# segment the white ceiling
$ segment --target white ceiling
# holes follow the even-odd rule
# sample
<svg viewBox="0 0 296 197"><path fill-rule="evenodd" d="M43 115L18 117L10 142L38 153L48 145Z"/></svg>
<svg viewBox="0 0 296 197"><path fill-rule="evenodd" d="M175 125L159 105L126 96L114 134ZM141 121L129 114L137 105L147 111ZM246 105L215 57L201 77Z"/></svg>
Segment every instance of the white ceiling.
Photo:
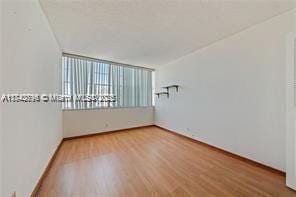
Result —
<svg viewBox="0 0 296 197"><path fill-rule="evenodd" d="M206 46L214 42L236 33L246 28L289 10L295 7L295 0L79 0L40 0L41 5L64 52L77 54L125 63L149 67L156 68L196 50Z"/></svg>

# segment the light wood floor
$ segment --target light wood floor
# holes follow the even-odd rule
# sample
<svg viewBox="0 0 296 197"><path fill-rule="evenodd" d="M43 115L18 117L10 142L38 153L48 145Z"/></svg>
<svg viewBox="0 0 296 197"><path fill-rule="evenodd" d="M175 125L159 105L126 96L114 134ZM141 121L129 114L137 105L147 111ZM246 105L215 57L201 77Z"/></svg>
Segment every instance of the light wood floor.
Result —
<svg viewBox="0 0 296 197"><path fill-rule="evenodd" d="M65 141L62 145L52 166L44 180L37 196L60 197L90 197L137 196L141 197L150 196L233 196L296 196L295 192L285 187L284 176L231 157L201 144L196 143L163 130L156 127L143 128Z"/></svg>

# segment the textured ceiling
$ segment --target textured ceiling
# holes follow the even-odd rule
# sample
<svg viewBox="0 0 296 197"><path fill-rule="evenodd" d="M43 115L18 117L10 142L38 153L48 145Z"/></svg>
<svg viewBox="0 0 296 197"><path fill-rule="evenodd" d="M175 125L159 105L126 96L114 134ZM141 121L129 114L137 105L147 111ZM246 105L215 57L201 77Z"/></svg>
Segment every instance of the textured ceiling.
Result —
<svg viewBox="0 0 296 197"><path fill-rule="evenodd" d="M295 0L79 0L40 0L40 3L64 52L77 54L136 65L156 68L196 50L206 46L216 41L236 33L246 28L289 10L295 7Z"/></svg>

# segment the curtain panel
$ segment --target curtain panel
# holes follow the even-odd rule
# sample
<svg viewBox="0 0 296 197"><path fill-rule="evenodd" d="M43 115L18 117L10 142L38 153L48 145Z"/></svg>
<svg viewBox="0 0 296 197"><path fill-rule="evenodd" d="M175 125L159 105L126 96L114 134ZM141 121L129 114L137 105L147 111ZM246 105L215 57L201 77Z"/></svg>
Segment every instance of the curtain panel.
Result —
<svg viewBox="0 0 296 197"><path fill-rule="evenodd" d="M126 66L115 63L111 63L107 61L93 59L91 58L77 57L70 55L63 55L62 65L63 63L63 94L68 96L83 95L94 95L105 96L107 95L115 97L112 102L83 102L74 100L63 103L63 109L85 109L90 108L113 107L141 107L152 106L152 70L139 67Z"/></svg>

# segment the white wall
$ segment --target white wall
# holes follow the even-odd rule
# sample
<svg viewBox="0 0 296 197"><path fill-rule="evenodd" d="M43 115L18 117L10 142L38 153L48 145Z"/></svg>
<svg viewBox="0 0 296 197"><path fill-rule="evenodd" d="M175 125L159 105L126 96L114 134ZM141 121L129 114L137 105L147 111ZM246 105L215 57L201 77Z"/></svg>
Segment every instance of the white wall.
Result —
<svg viewBox="0 0 296 197"><path fill-rule="evenodd" d="M64 137L70 137L103 132L121 129L125 129L130 128L150 125L154 125L153 107L142 107L138 108L122 108L100 109L78 110L63 110L63 125Z"/></svg>
<svg viewBox="0 0 296 197"><path fill-rule="evenodd" d="M177 84L181 85L179 93L172 93L169 99L163 97L156 99L155 114L155 123L158 125L202 141L278 169L285 171L285 101L285 83L286 35L293 30L293 13L296 11L292 11L252 27L231 37L215 43L203 49L197 51L156 70L156 89L164 85Z"/></svg>
<svg viewBox="0 0 296 197"><path fill-rule="evenodd" d="M3 153L2 148L3 150L3 142L2 131L3 133L2 125L3 127L2 120L2 106L0 103L0 196L3 196L3 182L2 178L3 162L2 157ZM2 91L2 83L1 79L3 78L2 71L2 65L3 67L1 60L0 62L0 94ZM2 46L2 31L0 31L0 46ZM3 59L2 56L2 47L0 47L0 60ZM0 30L2 27L2 23L1 16L2 16L0 13ZM0 10L2 10L2 5L0 2Z"/></svg>
<svg viewBox="0 0 296 197"><path fill-rule="evenodd" d="M60 49L37 0L24 1L12 0L2 2L1 17L2 22L1 29L1 46L2 56L1 63L3 66L1 81L3 92L8 93L54 93L59 91L60 81L59 73L60 67L61 53ZM62 138L62 126L61 122L62 118L61 108L56 104L27 103L1 104L3 115L3 159L3 168L4 192L2 196L10 196L14 190L18 197L26 197L30 195L58 144Z"/></svg>
<svg viewBox="0 0 296 197"><path fill-rule="evenodd" d="M296 143L295 145L296 139L296 110L294 98L296 94L295 93L295 88L294 84L295 78L295 74L294 55L296 58L296 51L295 49L296 45L295 41L294 40L296 39L296 35L292 34L287 37L287 71L286 69L287 77L287 92L286 97L287 101L286 106L287 104L287 127L286 142L286 146L287 150L286 155L287 162L286 163L286 179L287 185L295 189L296 189Z"/></svg>
<svg viewBox="0 0 296 197"><path fill-rule="evenodd" d="M287 128L286 141L286 184L290 187L296 190L296 113L295 98L296 94L295 89L295 73L296 61L295 63L296 57L296 12L294 12L294 32L287 36L287 57L286 62L287 68L286 73L287 79L286 104L287 109L286 112L287 116L286 117Z"/></svg>
<svg viewBox="0 0 296 197"><path fill-rule="evenodd" d="M3 131L2 126L3 128L2 119L2 106L0 103L0 196L3 196L3 182L2 178L3 178L2 174L3 168L3 158L2 160L3 152L3 139L2 135ZM2 93L2 83L1 79L3 78L2 71L2 61L0 61L0 93ZM2 46L2 31L0 31L0 46ZM2 18L1 20L2 15L0 13L0 29L2 29ZM0 60L2 60L2 47L0 47ZM2 10L2 5L0 2L0 10Z"/></svg>

